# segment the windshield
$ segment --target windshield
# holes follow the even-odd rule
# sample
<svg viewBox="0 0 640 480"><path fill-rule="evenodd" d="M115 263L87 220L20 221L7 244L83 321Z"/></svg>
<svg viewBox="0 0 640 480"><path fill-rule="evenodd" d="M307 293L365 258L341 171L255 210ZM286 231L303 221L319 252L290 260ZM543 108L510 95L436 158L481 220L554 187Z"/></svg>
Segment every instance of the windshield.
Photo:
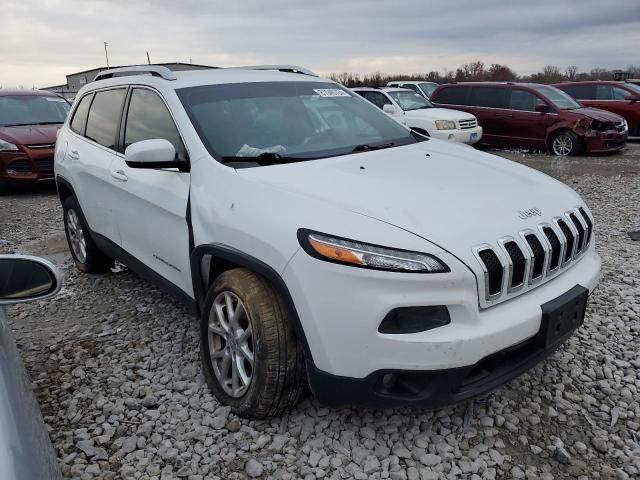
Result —
<svg viewBox="0 0 640 480"><path fill-rule="evenodd" d="M426 95L430 97L433 92L434 92L438 85L437 84L429 83L421 83L420 86L422 90Z"/></svg>
<svg viewBox="0 0 640 480"><path fill-rule="evenodd" d="M70 107L66 100L60 97L40 95L9 95L7 96L0 96L0 126L15 126L45 124L53 124L64 123Z"/></svg>
<svg viewBox="0 0 640 480"><path fill-rule="evenodd" d="M569 110L581 108L582 106L573 99L573 98L563 91L555 87L544 85L536 85L531 87L543 95L560 110Z"/></svg>
<svg viewBox="0 0 640 480"><path fill-rule="evenodd" d="M420 109L432 108L434 106L429 101L422 96L412 91L391 91L387 94L405 111L408 111Z"/></svg>
<svg viewBox="0 0 640 480"><path fill-rule="evenodd" d="M334 83L296 81L292 82L264 82L197 86L178 90L178 95L201 139L212 155L219 159L245 157L254 158L267 156L303 160L341 155L356 151L409 144L417 141L408 130L366 101Z"/></svg>

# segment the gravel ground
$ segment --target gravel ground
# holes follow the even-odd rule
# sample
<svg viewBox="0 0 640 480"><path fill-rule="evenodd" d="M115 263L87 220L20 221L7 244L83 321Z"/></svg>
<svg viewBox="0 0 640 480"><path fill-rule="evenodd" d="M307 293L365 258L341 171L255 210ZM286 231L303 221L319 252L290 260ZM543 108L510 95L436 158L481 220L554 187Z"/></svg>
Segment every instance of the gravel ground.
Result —
<svg viewBox="0 0 640 480"><path fill-rule="evenodd" d="M71 264L62 232L61 209L52 189L0 197L0 252L26 252L47 255L60 265L65 275L65 287L57 298L44 302L13 307L10 314L19 346L31 376L65 477L77 479L192 479L299 478L423 480L445 478L544 478L640 478L640 242L632 242L626 232L640 229L640 144L631 145L622 155L585 159L555 160L547 156L514 151L496 153L546 171L571 185L584 196L596 218L597 245L604 262L601 284L592 297L584 326L561 350L527 374L480 400L429 412L406 409L378 410L355 409L329 410L308 397L288 415L266 421L249 421L235 417L209 393L199 367L198 322L185 308L127 270L96 276L79 274Z"/></svg>

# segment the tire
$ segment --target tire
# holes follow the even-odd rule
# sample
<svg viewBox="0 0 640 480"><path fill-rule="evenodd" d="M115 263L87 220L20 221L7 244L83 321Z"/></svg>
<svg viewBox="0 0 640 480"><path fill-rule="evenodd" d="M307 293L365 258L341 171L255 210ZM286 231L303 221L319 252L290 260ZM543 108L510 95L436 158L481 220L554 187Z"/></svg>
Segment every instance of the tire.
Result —
<svg viewBox="0 0 640 480"><path fill-rule="evenodd" d="M241 416L260 419L281 414L296 405L306 387L306 377L303 350L297 338L281 296L260 276L248 270L240 268L224 272L215 281L208 293L201 317L201 357L205 378L211 390L221 403L230 406L232 411ZM228 321L229 301L234 312L238 312L237 321ZM234 373L237 379L234 387L233 379ZM248 359L252 355L253 363Z"/></svg>
<svg viewBox="0 0 640 480"><path fill-rule="evenodd" d="M567 130L562 130L554 133L550 138L548 148L553 155L560 156L574 156L580 154L582 150L582 140L574 133Z"/></svg>
<svg viewBox="0 0 640 480"><path fill-rule="evenodd" d="M113 265L113 260L101 252L91 237L89 228L75 197L68 197L64 203L63 207L65 232L70 252L77 268L81 271L87 273L101 273L109 270Z"/></svg>

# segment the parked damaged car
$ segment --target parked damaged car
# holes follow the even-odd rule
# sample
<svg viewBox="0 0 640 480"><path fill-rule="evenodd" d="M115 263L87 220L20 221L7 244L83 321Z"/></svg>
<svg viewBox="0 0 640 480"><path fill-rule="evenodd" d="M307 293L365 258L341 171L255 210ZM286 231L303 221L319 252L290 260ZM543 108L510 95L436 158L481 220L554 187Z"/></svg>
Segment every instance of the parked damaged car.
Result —
<svg viewBox="0 0 640 480"><path fill-rule="evenodd" d="M431 101L438 106L458 109L475 115L484 130L482 144L547 149L558 156L614 152L624 148L628 134L627 122L621 116L602 110L584 107L564 92L552 86L530 83L471 82L467 83L441 85L432 95Z"/></svg>

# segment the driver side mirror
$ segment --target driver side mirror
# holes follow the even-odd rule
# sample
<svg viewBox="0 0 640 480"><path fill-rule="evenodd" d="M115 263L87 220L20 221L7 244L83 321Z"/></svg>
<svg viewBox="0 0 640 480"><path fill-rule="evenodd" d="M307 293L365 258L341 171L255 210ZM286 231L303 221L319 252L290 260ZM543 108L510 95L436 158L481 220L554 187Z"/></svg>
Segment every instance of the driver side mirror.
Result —
<svg viewBox="0 0 640 480"><path fill-rule="evenodd" d="M383 110L385 113L390 114L392 115L397 113L397 110L395 106L391 104L387 104L383 105Z"/></svg>
<svg viewBox="0 0 640 480"><path fill-rule="evenodd" d="M145 168L152 169L177 168L182 171L186 171L188 166L187 162L176 159L176 151L173 145L167 139L151 139L133 143L128 146L125 151L125 161L128 166L132 168Z"/></svg>
<svg viewBox="0 0 640 480"><path fill-rule="evenodd" d="M544 103L537 103L535 107L535 111L541 113L547 113L550 109L548 104Z"/></svg>
<svg viewBox="0 0 640 480"><path fill-rule="evenodd" d="M640 95L636 95L632 94L627 96L624 99L632 103L636 103L636 102L640 101Z"/></svg>
<svg viewBox="0 0 640 480"><path fill-rule="evenodd" d="M62 276L52 263L39 257L20 255L0 255L0 305L5 305L47 298L57 294L62 285Z"/></svg>

